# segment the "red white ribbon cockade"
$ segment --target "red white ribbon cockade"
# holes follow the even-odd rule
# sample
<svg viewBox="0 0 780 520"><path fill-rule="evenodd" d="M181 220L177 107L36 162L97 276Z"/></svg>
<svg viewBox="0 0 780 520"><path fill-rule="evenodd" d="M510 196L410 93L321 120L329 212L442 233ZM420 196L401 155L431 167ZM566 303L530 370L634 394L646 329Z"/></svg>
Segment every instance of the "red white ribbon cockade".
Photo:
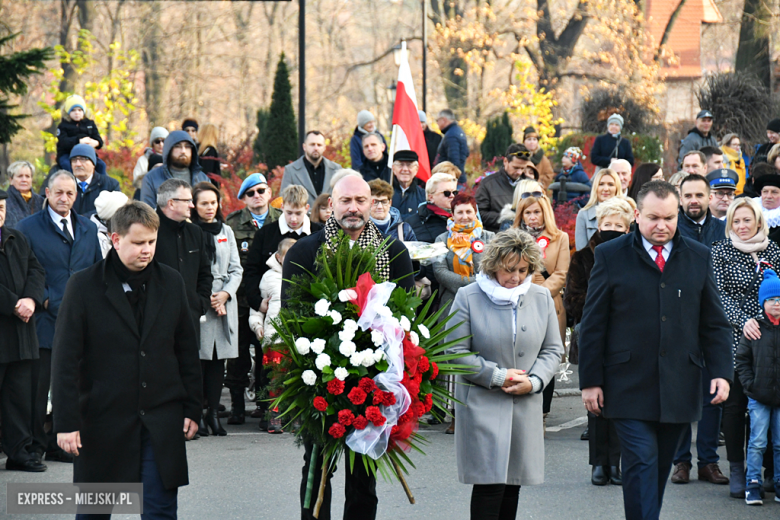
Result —
<svg viewBox="0 0 780 520"><path fill-rule="evenodd" d="M379 459L387 450L393 426L397 424L400 417L406 413L412 401L407 389L401 384L404 372L404 359L402 345L405 333L399 321L386 305L396 284L389 282L375 284L369 276L362 275L359 280L356 289L344 291L339 296L342 301L347 300L355 304L359 310L358 326L364 331L371 329L382 334L382 344L376 348L384 353L388 363L388 370L373 377L376 384L383 390L394 394L396 403L392 405L382 405L382 411L387 420L382 426L376 426L370 423L362 430L355 430L347 436L346 443L349 448L358 453L370 456L374 460Z"/></svg>

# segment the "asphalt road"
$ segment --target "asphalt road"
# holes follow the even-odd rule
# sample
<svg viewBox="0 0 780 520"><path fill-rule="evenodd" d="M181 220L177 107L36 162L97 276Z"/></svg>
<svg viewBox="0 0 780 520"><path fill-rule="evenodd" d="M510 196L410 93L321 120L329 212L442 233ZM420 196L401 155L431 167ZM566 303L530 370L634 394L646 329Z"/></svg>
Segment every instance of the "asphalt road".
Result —
<svg viewBox="0 0 780 520"><path fill-rule="evenodd" d="M188 443L190 485L179 490L179 514L181 519L237 519L282 520L299 518L299 490L303 450L296 447L292 434L271 435L257 431L257 420L251 419L243 426L226 426L230 435L221 438L209 437ZM544 485L522 488L517 519L623 519L621 488L613 486L597 487L590 484L587 443L579 440L584 421L583 405L577 395L568 395L554 400L549 418L546 445L546 476ZM454 436L443 434L444 426L423 427L430 442L425 456L412 455L417 467L407 479L417 503L410 505L399 483L379 481L379 520L435 519L468 520L471 487L458 483L454 450ZM773 501L770 493L763 507L747 507L742 500L728 498L728 487L693 480L689 485L668 485L662 515L663 519L776 519L780 517L780 504ZM69 482L72 477L72 465L51 462L46 473L32 474L0 470L0 482ZM341 518L343 503L343 471L339 470L334 478L333 519ZM574 373L574 380L567 384L558 384L562 394L575 394L576 378ZM0 496L0 511L5 512L5 485ZM3 515L7 518L24 519L33 517ZM37 515L41 519L64 517ZM721 469L727 473L728 464L724 462ZM229 406L227 392L222 401ZM721 447L721 457L725 460L725 451ZM138 518L117 515L113 518Z"/></svg>

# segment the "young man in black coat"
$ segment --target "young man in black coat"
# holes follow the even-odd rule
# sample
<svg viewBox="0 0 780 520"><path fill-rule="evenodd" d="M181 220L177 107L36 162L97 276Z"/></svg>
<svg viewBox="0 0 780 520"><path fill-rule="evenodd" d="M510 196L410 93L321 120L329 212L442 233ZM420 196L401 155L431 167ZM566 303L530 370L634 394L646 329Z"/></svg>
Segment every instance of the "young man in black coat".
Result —
<svg viewBox="0 0 780 520"><path fill-rule="evenodd" d="M4 226L7 193L0 189L0 332L0 411L2 415L2 429L3 451L7 454L6 469L34 472L41 472L47 469L32 449L32 388L34 361L39 358L39 347L36 333L34 313L36 308L42 305L44 298L45 272L22 233Z"/></svg>
<svg viewBox="0 0 780 520"><path fill-rule="evenodd" d="M372 202L370 187L364 180L355 176L347 176L338 181L329 200L333 212L324 229L300 240L290 248L285 257L283 267L282 306L286 306L288 282L293 276L306 276L306 270L315 273L315 256L326 241L335 238L340 229L359 247L364 244L379 245L385 237L370 220L370 209ZM346 499L343 519L348 520L371 520L376 518L378 500L376 494L376 478L368 474L360 460L356 460L353 473L348 470L350 465L346 464ZM389 281L397 281L398 285L407 290L414 288L414 281L411 259L403 243L392 241L387 252L377 258L376 270L384 274ZM304 501L312 448L312 444L306 443L300 493L301 505ZM332 479L329 478L325 488L324 499L318 520L330 520L331 486ZM312 509L301 509L301 520L312 520ZM320 471L315 471L314 489L319 488ZM314 462L317 468L322 467L322 456Z"/></svg>
<svg viewBox="0 0 780 520"><path fill-rule="evenodd" d="M700 419L702 407L702 367L707 366L711 379L708 392L715 395L711 404L719 404L727 398L733 374L729 326L714 279L710 251L704 246L682 237L677 231L679 199L673 186L665 181L653 181L644 185L637 198L636 230L624 237L615 239L596 248L579 337L579 372L583 403L589 412L613 419L620 440L623 457L623 490L626 519L658 519L665 487L676 450L686 425Z"/></svg>
<svg viewBox="0 0 780 520"><path fill-rule="evenodd" d="M200 227L186 221L194 207L192 199L192 190L188 182L177 179L169 179L160 186L157 197L157 213L160 220L157 249L155 255L155 261L173 268L180 273L184 281L193 320L199 335L199 319L211 307L210 300L213 278L211 271L211 264L206 253L205 238Z"/></svg>
<svg viewBox="0 0 780 520"><path fill-rule="evenodd" d="M183 279L175 270L154 260L159 218L146 204L135 201L119 209L112 219L112 249L105 260L72 276L67 286L55 335L53 381L54 428L59 446L75 456L73 482L142 482L144 487L143 510L150 518L176 518L178 487L188 484L185 438L190 440L197 432L202 403L202 385L198 343Z"/></svg>

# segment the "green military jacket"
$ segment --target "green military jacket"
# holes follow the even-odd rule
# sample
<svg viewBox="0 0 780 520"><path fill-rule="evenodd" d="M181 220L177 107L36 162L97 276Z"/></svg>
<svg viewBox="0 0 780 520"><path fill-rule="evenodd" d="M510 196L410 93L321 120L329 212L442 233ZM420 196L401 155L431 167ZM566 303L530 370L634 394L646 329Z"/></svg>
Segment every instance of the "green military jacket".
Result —
<svg viewBox="0 0 780 520"><path fill-rule="evenodd" d="M240 260L242 267L246 269L246 263L255 233L259 229L257 224L247 208L245 208L232 213L227 217L226 222L231 228L234 233L239 252ZM248 305L245 294L244 282L243 279L237 292L238 304L239 308L247 309ZM264 226L277 221L282 214L280 210L269 206L269 212L264 222Z"/></svg>

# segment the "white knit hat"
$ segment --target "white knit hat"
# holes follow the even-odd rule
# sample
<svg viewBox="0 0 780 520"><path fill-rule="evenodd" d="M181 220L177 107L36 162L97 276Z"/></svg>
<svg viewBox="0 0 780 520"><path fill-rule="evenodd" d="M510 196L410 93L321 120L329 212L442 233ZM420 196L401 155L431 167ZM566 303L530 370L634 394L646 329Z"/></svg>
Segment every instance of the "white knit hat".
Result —
<svg viewBox="0 0 780 520"><path fill-rule="evenodd" d="M362 110L358 113L357 120L358 127L362 128L368 123L376 120L373 114L367 110Z"/></svg>
<svg viewBox="0 0 780 520"><path fill-rule="evenodd" d="M125 205L130 200L124 193L117 191L112 192L108 191L103 191L98 196L94 203L98 217L105 222L111 218L119 208Z"/></svg>

